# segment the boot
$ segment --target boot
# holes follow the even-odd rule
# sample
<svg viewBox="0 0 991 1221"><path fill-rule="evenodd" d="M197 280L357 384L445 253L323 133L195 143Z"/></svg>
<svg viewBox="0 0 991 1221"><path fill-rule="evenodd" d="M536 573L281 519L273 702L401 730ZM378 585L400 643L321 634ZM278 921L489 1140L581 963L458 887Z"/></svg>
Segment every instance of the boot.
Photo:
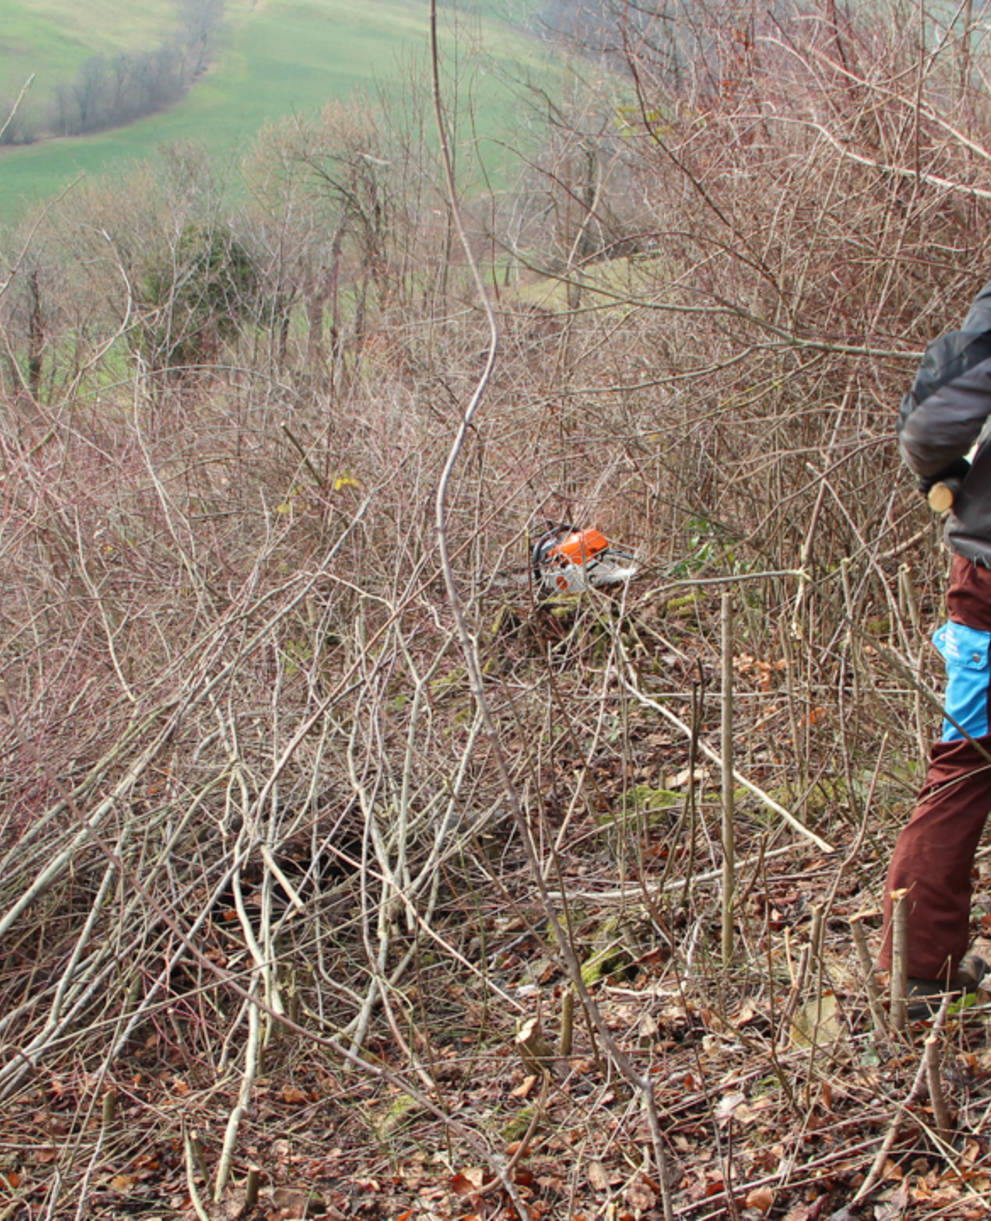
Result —
<svg viewBox="0 0 991 1221"><path fill-rule="evenodd" d="M908 1019L912 1021L928 1019L935 1015L947 993L953 1001L964 995L976 992L988 970L988 964L976 954L969 953L960 961L955 975L951 981L908 978L906 995Z"/></svg>

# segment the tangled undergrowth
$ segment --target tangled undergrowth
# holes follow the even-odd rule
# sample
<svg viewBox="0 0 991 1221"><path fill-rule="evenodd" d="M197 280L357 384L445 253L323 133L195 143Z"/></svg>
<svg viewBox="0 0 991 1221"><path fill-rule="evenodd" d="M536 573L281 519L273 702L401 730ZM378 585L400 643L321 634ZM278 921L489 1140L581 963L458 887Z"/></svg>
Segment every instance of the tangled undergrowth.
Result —
<svg viewBox="0 0 991 1221"><path fill-rule="evenodd" d="M301 733L279 776L278 803L257 784L249 718L224 726L224 699L201 696L208 722L194 730L198 690L183 695L190 760L214 758L218 771L186 772L183 803L167 793L183 725L144 735L129 768L102 758L7 862L5 894L32 896L5 928L3 1045L19 1050L5 1061L3 1168L9 1215L194 1216L190 1190L213 1216L661 1216L661 1194L644 1107L588 1018L552 933L519 834L493 794L490 753L470 720L452 732L452 712L471 707L458 660L400 697L394 654L373 708L380 734L402 713L405 773L373 799L359 781L368 756L359 725L310 718L308 699L329 718L335 694L356 684L292 673L285 657L274 672L285 685L255 707L284 722L297 679ZM876 828L898 770L881 749L859 809L833 772L806 795L807 820L835 828L828 852L780 820L777 803L797 804L778 753L797 714L789 665L741 652L733 666L742 769L755 791L736 785L736 960L726 968L720 957L721 778L703 752L718 702L718 600L670 599L643 578L617 600L597 594L531 607L525 590L494 616L485 667L551 901L581 965L581 981L614 1039L648 1079L662 1124L669 1194L678 1216L826 1216L855 1196L889 1134L872 1195L899 1216L909 1204L959 1218L983 1213L991 1057L978 1008L950 1017L942 1040L943 1078L958 1137L939 1132L927 1093L918 1090L919 1039L872 1025L867 984L850 936L850 918L876 903L884 855ZM460 745L461 783L437 783L440 747ZM80 818L88 783L110 774L118 793ZM410 792L406 824L381 818L387 793L400 800ZM224 1182L217 1180L233 1115L237 1139ZM345 677L353 671L344 642L330 650ZM208 756L210 713L225 749ZM687 736L657 709L685 718ZM542 1038L520 1042L534 1018ZM814 712L825 690L798 702ZM836 732L806 711L817 733Z"/></svg>
<svg viewBox="0 0 991 1221"><path fill-rule="evenodd" d="M486 248L499 335L481 411L463 428L490 334L449 229L430 148L396 118L339 106L265 134L244 169L253 203L230 207L188 153L132 180L127 209L83 191L14 241L2 312L0 814L0 1218L190 1217L663 1218L979 1217L989 1209L991 1064L982 999L900 1033L877 1007L872 967L889 845L911 807L940 711L927 634L941 612L939 527L896 465L893 410L927 339L960 316L987 260L987 97L970 59L980 30L913 33L905 13L843 17L832 8L740 23L731 9L671 25L607 24L606 82L552 108L545 156L510 200L473 219L469 248ZM595 526L638 556L637 578L618 590L545 600L533 586L529 548L548 520ZM973 904L975 934L991 933L990 885L983 856ZM214 265L235 250L242 278Z"/></svg>

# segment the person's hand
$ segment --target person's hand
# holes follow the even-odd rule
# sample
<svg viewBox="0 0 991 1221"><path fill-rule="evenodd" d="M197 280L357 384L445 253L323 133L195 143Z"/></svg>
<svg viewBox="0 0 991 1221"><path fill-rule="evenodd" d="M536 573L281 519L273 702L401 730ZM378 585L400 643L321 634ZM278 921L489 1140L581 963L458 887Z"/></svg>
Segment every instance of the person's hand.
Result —
<svg viewBox="0 0 991 1221"><path fill-rule="evenodd" d="M918 478L917 485L919 492L926 498L934 485L954 481L958 484L966 477L970 470L970 463L964 458L958 458L941 471L933 475Z"/></svg>

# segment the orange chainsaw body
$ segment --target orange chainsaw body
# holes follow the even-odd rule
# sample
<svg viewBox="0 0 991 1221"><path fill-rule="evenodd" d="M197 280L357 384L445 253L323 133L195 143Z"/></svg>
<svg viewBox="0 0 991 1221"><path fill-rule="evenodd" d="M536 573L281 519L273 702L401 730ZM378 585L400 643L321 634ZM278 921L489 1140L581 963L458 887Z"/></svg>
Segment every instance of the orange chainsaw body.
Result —
<svg viewBox="0 0 991 1221"><path fill-rule="evenodd" d="M572 532L550 550L547 555L548 563L561 558L571 563L581 565L609 547L608 540L600 531L590 528Z"/></svg>
<svg viewBox="0 0 991 1221"><path fill-rule="evenodd" d="M585 565L608 550L609 544L605 536L596 529L589 528L573 531L567 534L545 552L543 561L547 579L562 593L578 592L588 587Z"/></svg>

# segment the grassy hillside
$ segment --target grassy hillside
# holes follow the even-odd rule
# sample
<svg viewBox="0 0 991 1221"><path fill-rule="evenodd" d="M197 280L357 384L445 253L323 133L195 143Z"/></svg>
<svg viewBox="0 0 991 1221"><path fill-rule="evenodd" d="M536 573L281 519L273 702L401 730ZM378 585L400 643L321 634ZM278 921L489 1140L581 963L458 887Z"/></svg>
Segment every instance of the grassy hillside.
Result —
<svg viewBox="0 0 991 1221"><path fill-rule="evenodd" d="M425 77L428 40L428 6L409 0L380 0L357 16L349 0L228 0L226 46L205 78L173 109L122 128L85 137L55 140L0 152L0 215L10 218L22 213L27 205L54 195L79 175L94 176L151 157L164 142L201 141L217 156L231 156L269 119L292 112L316 109L332 96L344 96L361 85L401 89L411 76ZM544 67L540 45L517 27L491 16L466 16L457 27L457 64L466 98L469 82L479 118L480 135L505 134L513 112L513 96L499 80L498 67L522 71ZM68 22L57 39L43 30L62 24L55 0L38 9L6 0L0 14L11 11L4 39L9 62L4 72L7 80L37 72L36 89L43 90L90 54L109 49L113 15L95 8L88 42L74 36ZM172 5L149 2L135 7L135 19L115 35L151 42L168 26ZM444 41L454 59L454 27L447 13L442 21ZM489 14L510 10L493 0L483 7ZM510 15L522 13L518 2Z"/></svg>
<svg viewBox="0 0 991 1221"><path fill-rule="evenodd" d="M56 82L67 79L89 56L147 49L176 24L177 16L174 0L129 0L125 21L121 19L120 5L110 0L88 0L84 5L63 0L0 0L0 89L14 93L31 71L40 74L34 94L53 92Z"/></svg>

